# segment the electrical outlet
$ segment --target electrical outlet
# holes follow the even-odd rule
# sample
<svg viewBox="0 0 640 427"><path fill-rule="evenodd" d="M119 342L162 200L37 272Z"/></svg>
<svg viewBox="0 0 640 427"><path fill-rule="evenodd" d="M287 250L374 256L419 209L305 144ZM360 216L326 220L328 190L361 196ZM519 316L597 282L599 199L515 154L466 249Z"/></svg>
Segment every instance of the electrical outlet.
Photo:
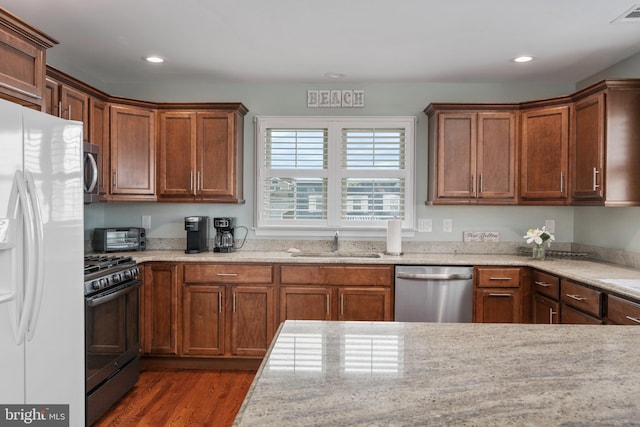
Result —
<svg viewBox="0 0 640 427"><path fill-rule="evenodd" d="M428 218L422 218L418 219L418 232L432 232L432 219Z"/></svg>
<svg viewBox="0 0 640 427"><path fill-rule="evenodd" d="M446 218L444 219L443 220L443 232L452 232L453 230L453 222L451 218Z"/></svg>
<svg viewBox="0 0 640 427"><path fill-rule="evenodd" d="M545 222L545 227L547 232L551 233L555 233L555 220L551 219L547 219Z"/></svg>
<svg viewBox="0 0 640 427"><path fill-rule="evenodd" d="M141 227L147 229L147 230L151 228L151 216L147 215L143 215L141 218Z"/></svg>

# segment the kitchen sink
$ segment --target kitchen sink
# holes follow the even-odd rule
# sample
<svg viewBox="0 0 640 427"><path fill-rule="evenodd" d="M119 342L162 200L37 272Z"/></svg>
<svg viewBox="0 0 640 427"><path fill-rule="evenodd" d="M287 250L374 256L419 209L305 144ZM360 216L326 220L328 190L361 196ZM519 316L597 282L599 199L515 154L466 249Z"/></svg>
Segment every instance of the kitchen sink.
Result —
<svg viewBox="0 0 640 427"><path fill-rule="evenodd" d="M337 252L299 252L291 254L294 257L306 257L329 258L380 258L380 254L376 253L366 252L351 252L347 251L343 252L339 251Z"/></svg>

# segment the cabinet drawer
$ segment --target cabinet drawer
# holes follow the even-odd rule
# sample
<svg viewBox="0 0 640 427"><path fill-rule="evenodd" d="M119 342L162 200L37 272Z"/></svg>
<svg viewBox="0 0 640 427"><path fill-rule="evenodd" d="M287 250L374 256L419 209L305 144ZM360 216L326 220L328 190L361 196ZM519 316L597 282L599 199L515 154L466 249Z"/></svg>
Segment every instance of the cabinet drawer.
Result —
<svg viewBox="0 0 640 427"><path fill-rule="evenodd" d="M487 268L483 267L476 269L477 275L477 287L489 287L493 288L500 287L520 287L520 268Z"/></svg>
<svg viewBox="0 0 640 427"><path fill-rule="evenodd" d="M588 324L597 325L602 324L602 321L599 319L572 308L568 306L563 304L561 307L561 324Z"/></svg>
<svg viewBox="0 0 640 427"><path fill-rule="evenodd" d="M563 279L561 282L561 301L588 314L590 314L599 318L602 316L601 299L601 292L568 280Z"/></svg>
<svg viewBox="0 0 640 427"><path fill-rule="evenodd" d="M345 285L390 286L393 282L393 266L381 266L359 265L343 266L345 265L310 265L283 265L280 270L281 274L281 284L305 284L336 285Z"/></svg>
<svg viewBox="0 0 640 427"><path fill-rule="evenodd" d="M534 271L532 275L532 281L534 293L535 292L556 300L559 300L560 281L558 277L545 273L538 271Z"/></svg>
<svg viewBox="0 0 640 427"><path fill-rule="evenodd" d="M607 311L608 323L627 325L640 325L640 304L635 303L621 298L609 295L608 298L608 309Z"/></svg>
<svg viewBox="0 0 640 427"><path fill-rule="evenodd" d="M269 265L254 265L232 264L198 264L184 263L183 281L186 283L249 283L253 284L264 283L273 283L273 266Z"/></svg>

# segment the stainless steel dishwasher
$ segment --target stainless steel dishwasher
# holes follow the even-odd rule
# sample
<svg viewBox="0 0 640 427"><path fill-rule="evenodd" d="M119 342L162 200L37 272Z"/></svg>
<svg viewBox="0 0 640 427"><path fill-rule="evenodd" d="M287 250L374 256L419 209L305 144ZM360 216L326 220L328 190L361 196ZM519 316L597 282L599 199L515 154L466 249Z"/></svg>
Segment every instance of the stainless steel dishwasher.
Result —
<svg viewBox="0 0 640 427"><path fill-rule="evenodd" d="M395 267L395 321L414 322L433 322L472 323L473 282L473 266L421 266L399 265Z"/></svg>

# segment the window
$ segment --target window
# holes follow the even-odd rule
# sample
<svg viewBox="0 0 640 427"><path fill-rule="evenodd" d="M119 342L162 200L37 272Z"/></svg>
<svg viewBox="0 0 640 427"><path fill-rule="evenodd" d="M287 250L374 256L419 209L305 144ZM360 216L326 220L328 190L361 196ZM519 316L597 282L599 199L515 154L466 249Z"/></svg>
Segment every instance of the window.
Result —
<svg viewBox="0 0 640 427"><path fill-rule="evenodd" d="M405 228L413 228L413 162L415 117L256 117L257 199L257 234L268 234L267 230L286 230L295 231L349 229L356 230L385 228L387 219L401 218Z"/></svg>

